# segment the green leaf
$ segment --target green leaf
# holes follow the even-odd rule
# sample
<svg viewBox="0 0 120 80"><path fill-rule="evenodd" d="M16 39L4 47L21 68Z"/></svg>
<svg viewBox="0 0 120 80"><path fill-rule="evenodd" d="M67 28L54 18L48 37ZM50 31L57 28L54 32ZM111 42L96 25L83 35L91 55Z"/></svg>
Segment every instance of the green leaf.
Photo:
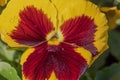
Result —
<svg viewBox="0 0 120 80"><path fill-rule="evenodd" d="M120 2L120 0L116 0L119 2Z"/></svg>
<svg viewBox="0 0 120 80"><path fill-rule="evenodd" d="M12 66L5 62L0 62L0 75L1 75L8 80L20 80L20 79L17 74L16 70L12 67L10 67ZM1 79L0 78L0 80L1 80Z"/></svg>
<svg viewBox="0 0 120 80"><path fill-rule="evenodd" d="M101 71L97 72L95 80L120 80L120 63L116 63L112 65L111 66L106 68Z"/></svg>
<svg viewBox="0 0 120 80"><path fill-rule="evenodd" d="M87 71L80 79L81 80L94 80L95 76L96 76L96 72L100 70L99 69L103 68L103 66L104 66L106 61L106 57L107 57L109 53L109 48L108 50L103 53L103 54L98 57L92 65Z"/></svg>
<svg viewBox="0 0 120 80"><path fill-rule="evenodd" d="M4 77L0 75L0 80L8 80L4 78Z"/></svg>
<svg viewBox="0 0 120 80"><path fill-rule="evenodd" d="M109 49L107 50L100 55L91 66L89 69L89 72L93 72L98 70L104 66L106 60L106 56L107 57L109 53Z"/></svg>
<svg viewBox="0 0 120 80"><path fill-rule="evenodd" d="M14 56L16 52L15 50L11 50L7 49L7 45L5 44L1 41L0 42L0 59L9 61L13 61L14 60Z"/></svg>
<svg viewBox="0 0 120 80"><path fill-rule="evenodd" d="M117 30L112 30L111 32L110 30L109 40L109 44L110 50L113 56L117 58L116 59L120 61L120 48L119 50L120 46L120 32Z"/></svg>
<svg viewBox="0 0 120 80"><path fill-rule="evenodd" d="M98 6L102 6L111 7L114 5L113 2L114 4L114 0L89 0L92 2L98 5Z"/></svg>

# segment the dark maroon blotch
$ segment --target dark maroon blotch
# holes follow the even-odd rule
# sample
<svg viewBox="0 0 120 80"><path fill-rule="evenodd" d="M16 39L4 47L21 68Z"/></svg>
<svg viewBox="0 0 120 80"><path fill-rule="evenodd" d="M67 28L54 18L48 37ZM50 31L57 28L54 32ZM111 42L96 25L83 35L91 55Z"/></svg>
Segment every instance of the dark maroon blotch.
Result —
<svg viewBox="0 0 120 80"><path fill-rule="evenodd" d="M83 15L84 16L77 17L73 19L70 19L64 23L61 27L62 32L65 38L65 42L69 43L83 47L91 52L93 56L97 55L98 53L96 48L93 43L94 43L95 40L94 39L97 26L95 25L94 20L87 16Z"/></svg>

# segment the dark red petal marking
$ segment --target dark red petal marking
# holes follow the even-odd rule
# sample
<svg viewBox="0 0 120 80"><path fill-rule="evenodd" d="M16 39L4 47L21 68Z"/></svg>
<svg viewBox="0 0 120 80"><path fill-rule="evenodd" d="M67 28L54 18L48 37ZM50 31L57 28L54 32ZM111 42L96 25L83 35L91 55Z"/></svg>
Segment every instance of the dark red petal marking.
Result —
<svg viewBox="0 0 120 80"><path fill-rule="evenodd" d="M28 7L27 6L24 10L20 12L19 17L20 15L20 20L18 26L16 26L16 30L14 30L10 36L17 42L23 44L32 46L42 42L43 41L45 41L45 38L48 33L52 30L53 30L53 25L47 17L43 12L42 10L38 10L32 6Z"/></svg>
<svg viewBox="0 0 120 80"><path fill-rule="evenodd" d="M62 25L61 29L65 39L64 41L69 43L73 43L71 44L82 46L91 52L93 56L97 54L98 53L96 48L95 48L93 44L94 40L94 34L96 31L96 26L94 22L94 20L87 16L84 16L84 15L80 17L76 17L75 19L71 19L67 21Z"/></svg>
<svg viewBox="0 0 120 80"><path fill-rule="evenodd" d="M77 53L73 50L74 47L70 45L63 43L62 43L58 46L48 46L47 43L44 43L35 48L35 51L28 57L26 62L24 63L23 68L23 72L25 76L26 77L30 79L31 80L44 80L49 78L52 72L53 71L54 71L56 76L58 79L59 80L78 80L80 76L84 73L87 67L87 64L84 58Z"/></svg>

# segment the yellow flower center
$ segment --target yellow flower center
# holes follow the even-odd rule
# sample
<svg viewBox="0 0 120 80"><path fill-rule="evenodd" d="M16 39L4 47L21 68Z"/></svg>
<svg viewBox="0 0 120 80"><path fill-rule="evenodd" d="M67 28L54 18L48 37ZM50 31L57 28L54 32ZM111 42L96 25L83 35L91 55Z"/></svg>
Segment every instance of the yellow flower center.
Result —
<svg viewBox="0 0 120 80"><path fill-rule="evenodd" d="M61 41L62 43L64 40L64 38L62 33L59 29L57 32L55 31L50 32L47 36L46 39L47 40L49 45L59 45Z"/></svg>

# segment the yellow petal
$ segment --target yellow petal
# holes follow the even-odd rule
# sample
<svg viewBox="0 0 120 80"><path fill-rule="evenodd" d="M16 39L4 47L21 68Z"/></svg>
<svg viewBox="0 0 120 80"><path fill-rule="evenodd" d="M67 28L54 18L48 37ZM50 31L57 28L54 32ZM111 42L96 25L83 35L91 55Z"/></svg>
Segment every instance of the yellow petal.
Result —
<svg viewBox="0 0 120 80"><path fill-rule="evenodd" d="M26 78L25 77L22 72L22 80L30 80Z"/></svg>
<svg viewBox="0 0 120 80"><path fill-rule="evenodd" d="M0 6L4 6L7 2L7 0L0 0Z"/></svg>
<svg viewBox="0 0 120 80"><path fill-rule="evenodd" d="M75 51L81 55L86 61L88 65L90 65L92 60L92 53L91 55L90 51L87 50L82 47L78 47L80 48L75 48Z"/></svg>
<svg viewBox="0 0 120 80"><path fill-rule="evenodd" d="M57 19L58 17L58 27L59 27L67 20L71 18L75 18L73 17L78 16L84 15L82 14L84 13L87 1L85 0L51 0L52 2L55 6L57 9L58 15Z"/></svg>
<svg viewBox="0 0 120 80"><path fill-rule="evenodd" d="M52 72L50 78L48 79L44 79L47 80L58 80L54 72ZM30 80L26 78L25 77L23 73L22 72L22 80Z"/></svg>
<svg viewBox="0 0 120 80"><path fill-rule="evenodd" d="M94 22L96 25L97 26L94 39L95 40L94 44L97 49L99 53L99 55L108 48L107 42L108 40L108 29L107 20L105 14L102 13L96 5L87 0L52 0L52 1L55 5L57 9L59 14L58 15L58 26L61 26L63 23L64 22L69 19L72 18L76 18L74 17L83 15L91 17L93 20L94 18Z"/></svg>
<svg viewBox="0 0 120 80"><path fill-rule="evenodd" d="M22 54L20 63L22 66L30 54L34 51L34 48L29 48Z"/></svg>
<svg viewBox="0 0 120 80"><path fill-rule="evenodd" d="M58 80L54 72L52 72L50 78L48 80ZM47 80L47 79L46 80Z"/></svg>
<svg viewBox="0 0 120 80"><path fill-rule="evenodd" d="M2 15L0 17L0 28L1 36L2 40L9 44L11 46L17 47L20 46L24 46L17 43L13 40L12 40L10 36L8 36L9 32L10 34L12 30L13 31L18 24L18 23L20 19L19 15L20 11L24 10L24 8L26 8L28 6L33 6L38 9L42 9L47 16L49 19L50 17L50 19L54 26L56 26L56 17L57 13L56 15L56 10L52 3L48 0L11 0L5 9L2 13Z"/></svg>

